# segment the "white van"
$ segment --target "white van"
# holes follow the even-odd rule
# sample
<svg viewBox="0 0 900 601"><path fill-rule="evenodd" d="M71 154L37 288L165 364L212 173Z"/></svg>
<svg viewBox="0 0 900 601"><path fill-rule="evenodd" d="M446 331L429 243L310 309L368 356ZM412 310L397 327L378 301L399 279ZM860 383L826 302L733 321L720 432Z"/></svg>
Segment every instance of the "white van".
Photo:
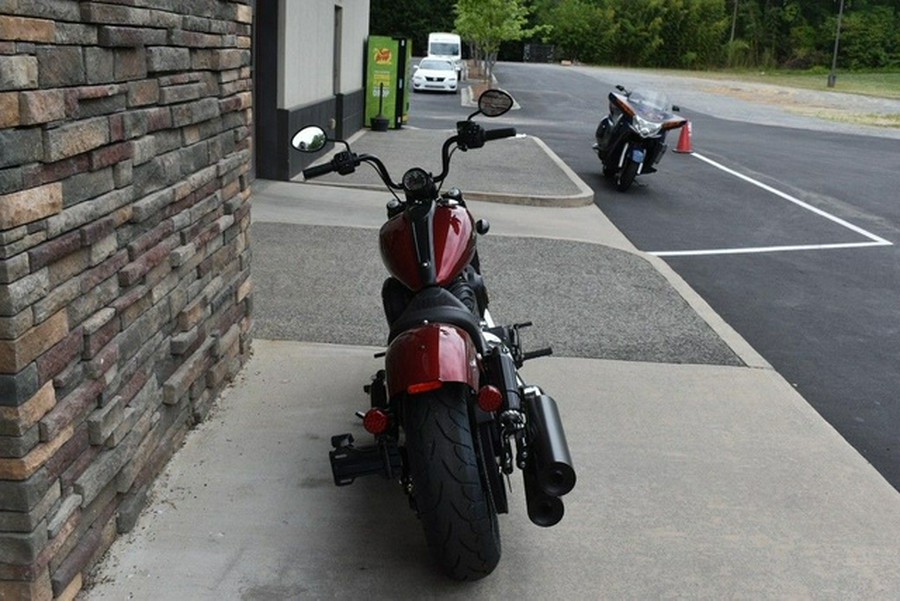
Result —
<svg viewBox="0 0 900 601"><path fill-rule="evenodd" d="M462 65L462 50L461 39L459 35L451 33L439 32L429 33L427 53L429 57L447 60L453 63L456 68L458 79L461 79Z"/></svg>

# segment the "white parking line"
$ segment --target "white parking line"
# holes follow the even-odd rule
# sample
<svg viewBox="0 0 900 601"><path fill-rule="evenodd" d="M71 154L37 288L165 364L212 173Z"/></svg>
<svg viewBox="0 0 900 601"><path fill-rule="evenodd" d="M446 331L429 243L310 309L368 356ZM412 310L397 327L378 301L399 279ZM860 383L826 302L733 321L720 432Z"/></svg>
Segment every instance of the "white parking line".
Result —
<svg viewBox="0 0 900 601"><path fill-rule="evenodd" d="M682 251L667 251L649 252L648 254L660 257L687 256L701 256L735 254L746 254L797 251L822 250L857 248L891 245L892 243L886 241L882 242L871 242L849 243L810 245L757 247L749 247L726 249L694 250Z"/></svg>
<svg viewBox="0 0 900 601"><path fill-rule="evenodd" d="M649 252L648 254L661 257L684 256L696 256L729 254L760 253L794 251L857 248L892 245L892 243L872 233L796 198L759 181L733 170L694 151L693 156L725 172L782 198L800 207L810 211L869 239L870 242L804 245L795 245L698 250Z"/></svg>

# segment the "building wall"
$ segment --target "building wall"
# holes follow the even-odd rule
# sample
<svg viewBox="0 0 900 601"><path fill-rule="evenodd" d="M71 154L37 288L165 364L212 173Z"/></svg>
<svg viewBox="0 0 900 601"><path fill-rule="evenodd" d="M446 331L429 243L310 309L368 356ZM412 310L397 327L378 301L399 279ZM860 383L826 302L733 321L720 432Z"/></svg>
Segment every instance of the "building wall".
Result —
<svg viewBox="0 0 900 601"><path fill-rule="evenodd" d="M285 58L279 66L280 75L279 79L278 108L287 109L312 104L331 96L336 92L346 94L358 91L364 85L364 48L368 33L369 5L368 0L307 0L303 2L280 0L283 10L279 33L280 55ZM335 65L334 57L335 37L335 10L340 10L343 37L340 42L341 59L339 65ZM339 69L340 79L339 90L334 90L333 76L335 69Z"/></svg>
<svg viewBox="0 0 900 601"><path fill-rule="evenodd" d="M289 0L278 0L282 9L278 32L280 62L278 66L278 109L284 109L313 103L333 95L333 81L334 12L335 0L314 0L303 2L293 2Z"/></svg>
<svg viewBox="0 0 900 601"><path fill-rule="evenodd" d="M252 9L247 0L97 0L0 0L0 599L70 598L83 584L83 575L119 534L132 528L152 479L248 357L251 304L249 212L252 111L251 46Z"/></svg>
<svg viewBox="0 0 900 601"><path fill-rule="evenodd" d="M368 33L369 0L279 0L258 5L259 28L268 32L277 31L277 38L265 40L259 35L257 62L258 139L257 173L264 178L286 180L293 178L316 157L299 153L289 148L290 137L303 125L318 124L335 137L348 137L364 125L364 91L365 45ZM335 61L335 13L340 11L340 59ZM339 80L335 86L335 72Z"/></svg>

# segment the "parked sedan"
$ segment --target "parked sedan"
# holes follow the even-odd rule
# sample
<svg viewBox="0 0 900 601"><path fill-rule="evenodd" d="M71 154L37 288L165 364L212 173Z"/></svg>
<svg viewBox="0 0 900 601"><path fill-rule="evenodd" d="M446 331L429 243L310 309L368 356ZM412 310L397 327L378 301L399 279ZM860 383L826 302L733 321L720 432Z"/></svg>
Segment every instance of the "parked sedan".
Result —
<svg viewBox="0 0 900 601"><path fill-rule="evenodd" d="M452 62L438 59L425 58L416 66L412 77L413 87L414 91L428 90L449 92L456 93L458 88L457 72Z"/></svg>

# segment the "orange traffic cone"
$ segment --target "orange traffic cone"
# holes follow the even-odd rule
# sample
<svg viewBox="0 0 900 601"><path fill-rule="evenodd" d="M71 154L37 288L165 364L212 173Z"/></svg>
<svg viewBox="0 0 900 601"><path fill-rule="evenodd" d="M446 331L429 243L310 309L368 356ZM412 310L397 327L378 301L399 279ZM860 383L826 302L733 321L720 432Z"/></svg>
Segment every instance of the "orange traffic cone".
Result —
<svg viewBox="0 0 900 601"><path fill-rule="evenodd" d="M693 153L691 137L691 122L687 121L684 126L682 126L678 143L675 152L682 153Z"/></svg>

